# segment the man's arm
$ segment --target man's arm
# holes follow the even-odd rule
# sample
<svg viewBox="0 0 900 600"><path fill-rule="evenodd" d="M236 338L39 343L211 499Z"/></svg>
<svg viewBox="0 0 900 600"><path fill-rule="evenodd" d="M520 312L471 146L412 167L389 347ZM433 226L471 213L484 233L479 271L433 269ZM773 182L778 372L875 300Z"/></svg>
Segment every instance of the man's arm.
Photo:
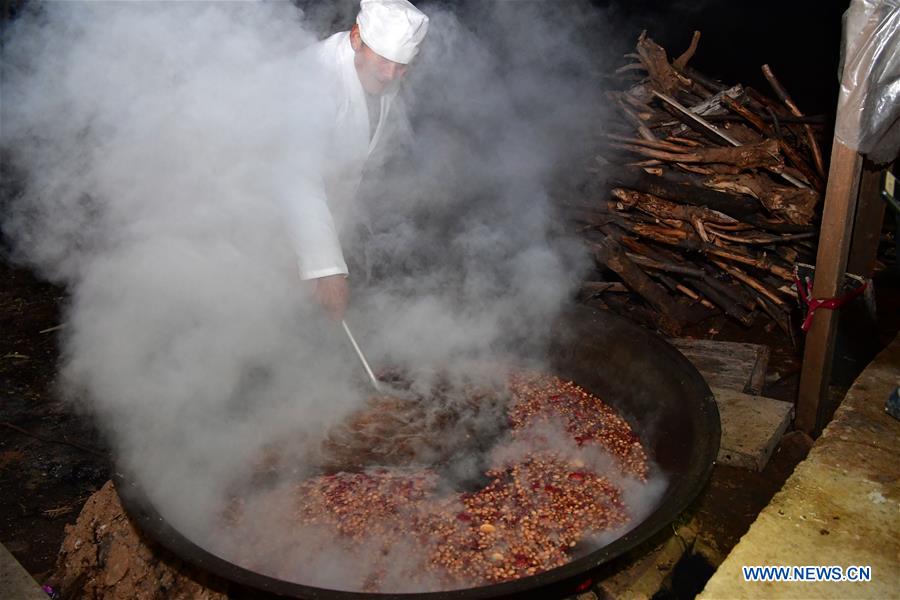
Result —
<svg viewBox="0 0 900 600"><path fill-rule="evenodd" d="M333 320L338 321L343 320L349 300L349 287L347 279L344 275L334 275L315 279L315 286L314 295L317 301L326 311Z"/></svg>
<svg viewBox="0 0 900 600"><path fill-rule="evenodd" d="M328 207L324 186L319 181L305 183L292 198L284 198L283 203L289 235L297 256L299 276L303 280L315 280L314 297L336 321L342 319L349 300L349 287L346 280L348 273L332 215Z"/></svg>

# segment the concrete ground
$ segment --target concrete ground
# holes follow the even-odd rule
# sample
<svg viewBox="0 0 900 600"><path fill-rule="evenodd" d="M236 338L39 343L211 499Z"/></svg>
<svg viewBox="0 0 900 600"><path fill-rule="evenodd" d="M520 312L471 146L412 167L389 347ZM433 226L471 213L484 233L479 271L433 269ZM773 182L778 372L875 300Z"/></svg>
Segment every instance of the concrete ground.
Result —
<svg viewBox="0 0 900 600"><path fill-rule="evenodd" d="M22 600L47 600L48 596L37 583L5 547L0 543L0 598Z"/></svg>
<svg viewBox="0 0 900 600"><path fill-rule="evenodd" d="M900 384L900 337L896 337L857 378L823 435L818 439L806 460L800 463L781 491L775 496L714 574L699 597L706 600L749 598L900 598L900 432L900 422L885 413L884 405L891 391ZM809 582L745 582L742 567L756 565L871 567L871 581Z"/></svg>

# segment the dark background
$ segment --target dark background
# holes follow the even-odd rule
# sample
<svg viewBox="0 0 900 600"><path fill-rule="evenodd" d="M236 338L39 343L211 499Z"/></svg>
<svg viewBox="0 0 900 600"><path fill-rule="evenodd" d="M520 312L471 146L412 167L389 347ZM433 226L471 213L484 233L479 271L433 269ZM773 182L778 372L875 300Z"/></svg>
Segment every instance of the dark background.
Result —
<svg viewBox="0 0 900 600"><path fill-rule="evenodd" d="M842 14L850 4L847 0L482 0L414 0L419 6L438 5L455 10L472 29L479 30L479 16L488 4L502 2L521 6L538 3L577 13L584 41L597 55L599 64L606 64L614 57L632 51L637 37L643 29L674 56L688 47L694 29L703 32L699 49L691 64L702 72L728 83L742 83L768 92L768 86L758 67L767 62L805 113L833 115L837 98ZM359 0L292 0L315 21L327 23L333 31L350 28ZM0 23L13 17L30 0L0 0Z"/></svg>
<svg viewBox="0 0 900 600"><path fill-rule="evenodd" d="M688 47L693 30L701 30L702 36L698 51L690 63L699 71L728 83L744 83L769 94L769 88L760 71L760 65L768 63L803 111L810 114L834 114L838 90L838 68L841 38L841 17L850 2L834 0L711 0L662 2L650 0L611 1L593 0L591 4L607 13L609 19L626 31L625 39L635 40L644 27L652 37L675 56Z"/></svg>
<svg viewBox="0 0 900 600"><path fill-rule="evenodd" d="M484 38L490 38L492 24L483 16L490 11L490 5L502 3L526 9L538 3L544 9L570 13L577 22L583 43L592 49L599 65L616 67L627 62L620 56L633 51L638 36L643 29L675 57L688 47L694 29L702 32L701 43L691 65L708 75L732 84L741 83L769 93L768 85L760 71L760 65L768 63L805 113L833 115L837 99L842 14L850 4L848 0L481 0L412 0L421 7L438 6L453 10L466 25ZM358 0L294 0L307 14L310 19L331 32L350 28L358 6Z"/></svg>

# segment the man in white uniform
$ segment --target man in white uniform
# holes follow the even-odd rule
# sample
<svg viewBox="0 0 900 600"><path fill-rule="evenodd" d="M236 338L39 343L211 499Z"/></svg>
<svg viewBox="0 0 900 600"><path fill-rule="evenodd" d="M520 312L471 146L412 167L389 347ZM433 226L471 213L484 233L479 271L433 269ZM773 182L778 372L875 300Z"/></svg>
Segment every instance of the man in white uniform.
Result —
<svg viewBox="0 0 900 600"><path fill-rule="evenodd" d="M338 33L321 42L315 49L317 59L331 86L329 100L334 102L334 126L327 165L300 192L300 197L291 199L288 206L289 228L297 255L301 280L312 280L316 301L336 320L342 319L349 300L348 271L339 240L335 216L355 196L366 161L382 141L386 122L398 91L398 87L426 34L429 19L406 0L362 0L356 23L349 32Z"/></svg>

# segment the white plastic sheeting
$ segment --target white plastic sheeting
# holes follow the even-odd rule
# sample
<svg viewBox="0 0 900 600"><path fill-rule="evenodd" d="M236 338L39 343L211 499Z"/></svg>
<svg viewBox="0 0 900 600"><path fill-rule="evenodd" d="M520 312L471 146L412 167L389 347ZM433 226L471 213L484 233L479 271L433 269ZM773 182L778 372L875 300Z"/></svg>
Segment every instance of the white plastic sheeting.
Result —
<svg viewBox="0 0 900 600"><path fill-rule="evenodd" d="M889 162L895 159L900 149L900 0L852 0L844 16L841 84L835 133L839 140L877 163Z"/></svg>

